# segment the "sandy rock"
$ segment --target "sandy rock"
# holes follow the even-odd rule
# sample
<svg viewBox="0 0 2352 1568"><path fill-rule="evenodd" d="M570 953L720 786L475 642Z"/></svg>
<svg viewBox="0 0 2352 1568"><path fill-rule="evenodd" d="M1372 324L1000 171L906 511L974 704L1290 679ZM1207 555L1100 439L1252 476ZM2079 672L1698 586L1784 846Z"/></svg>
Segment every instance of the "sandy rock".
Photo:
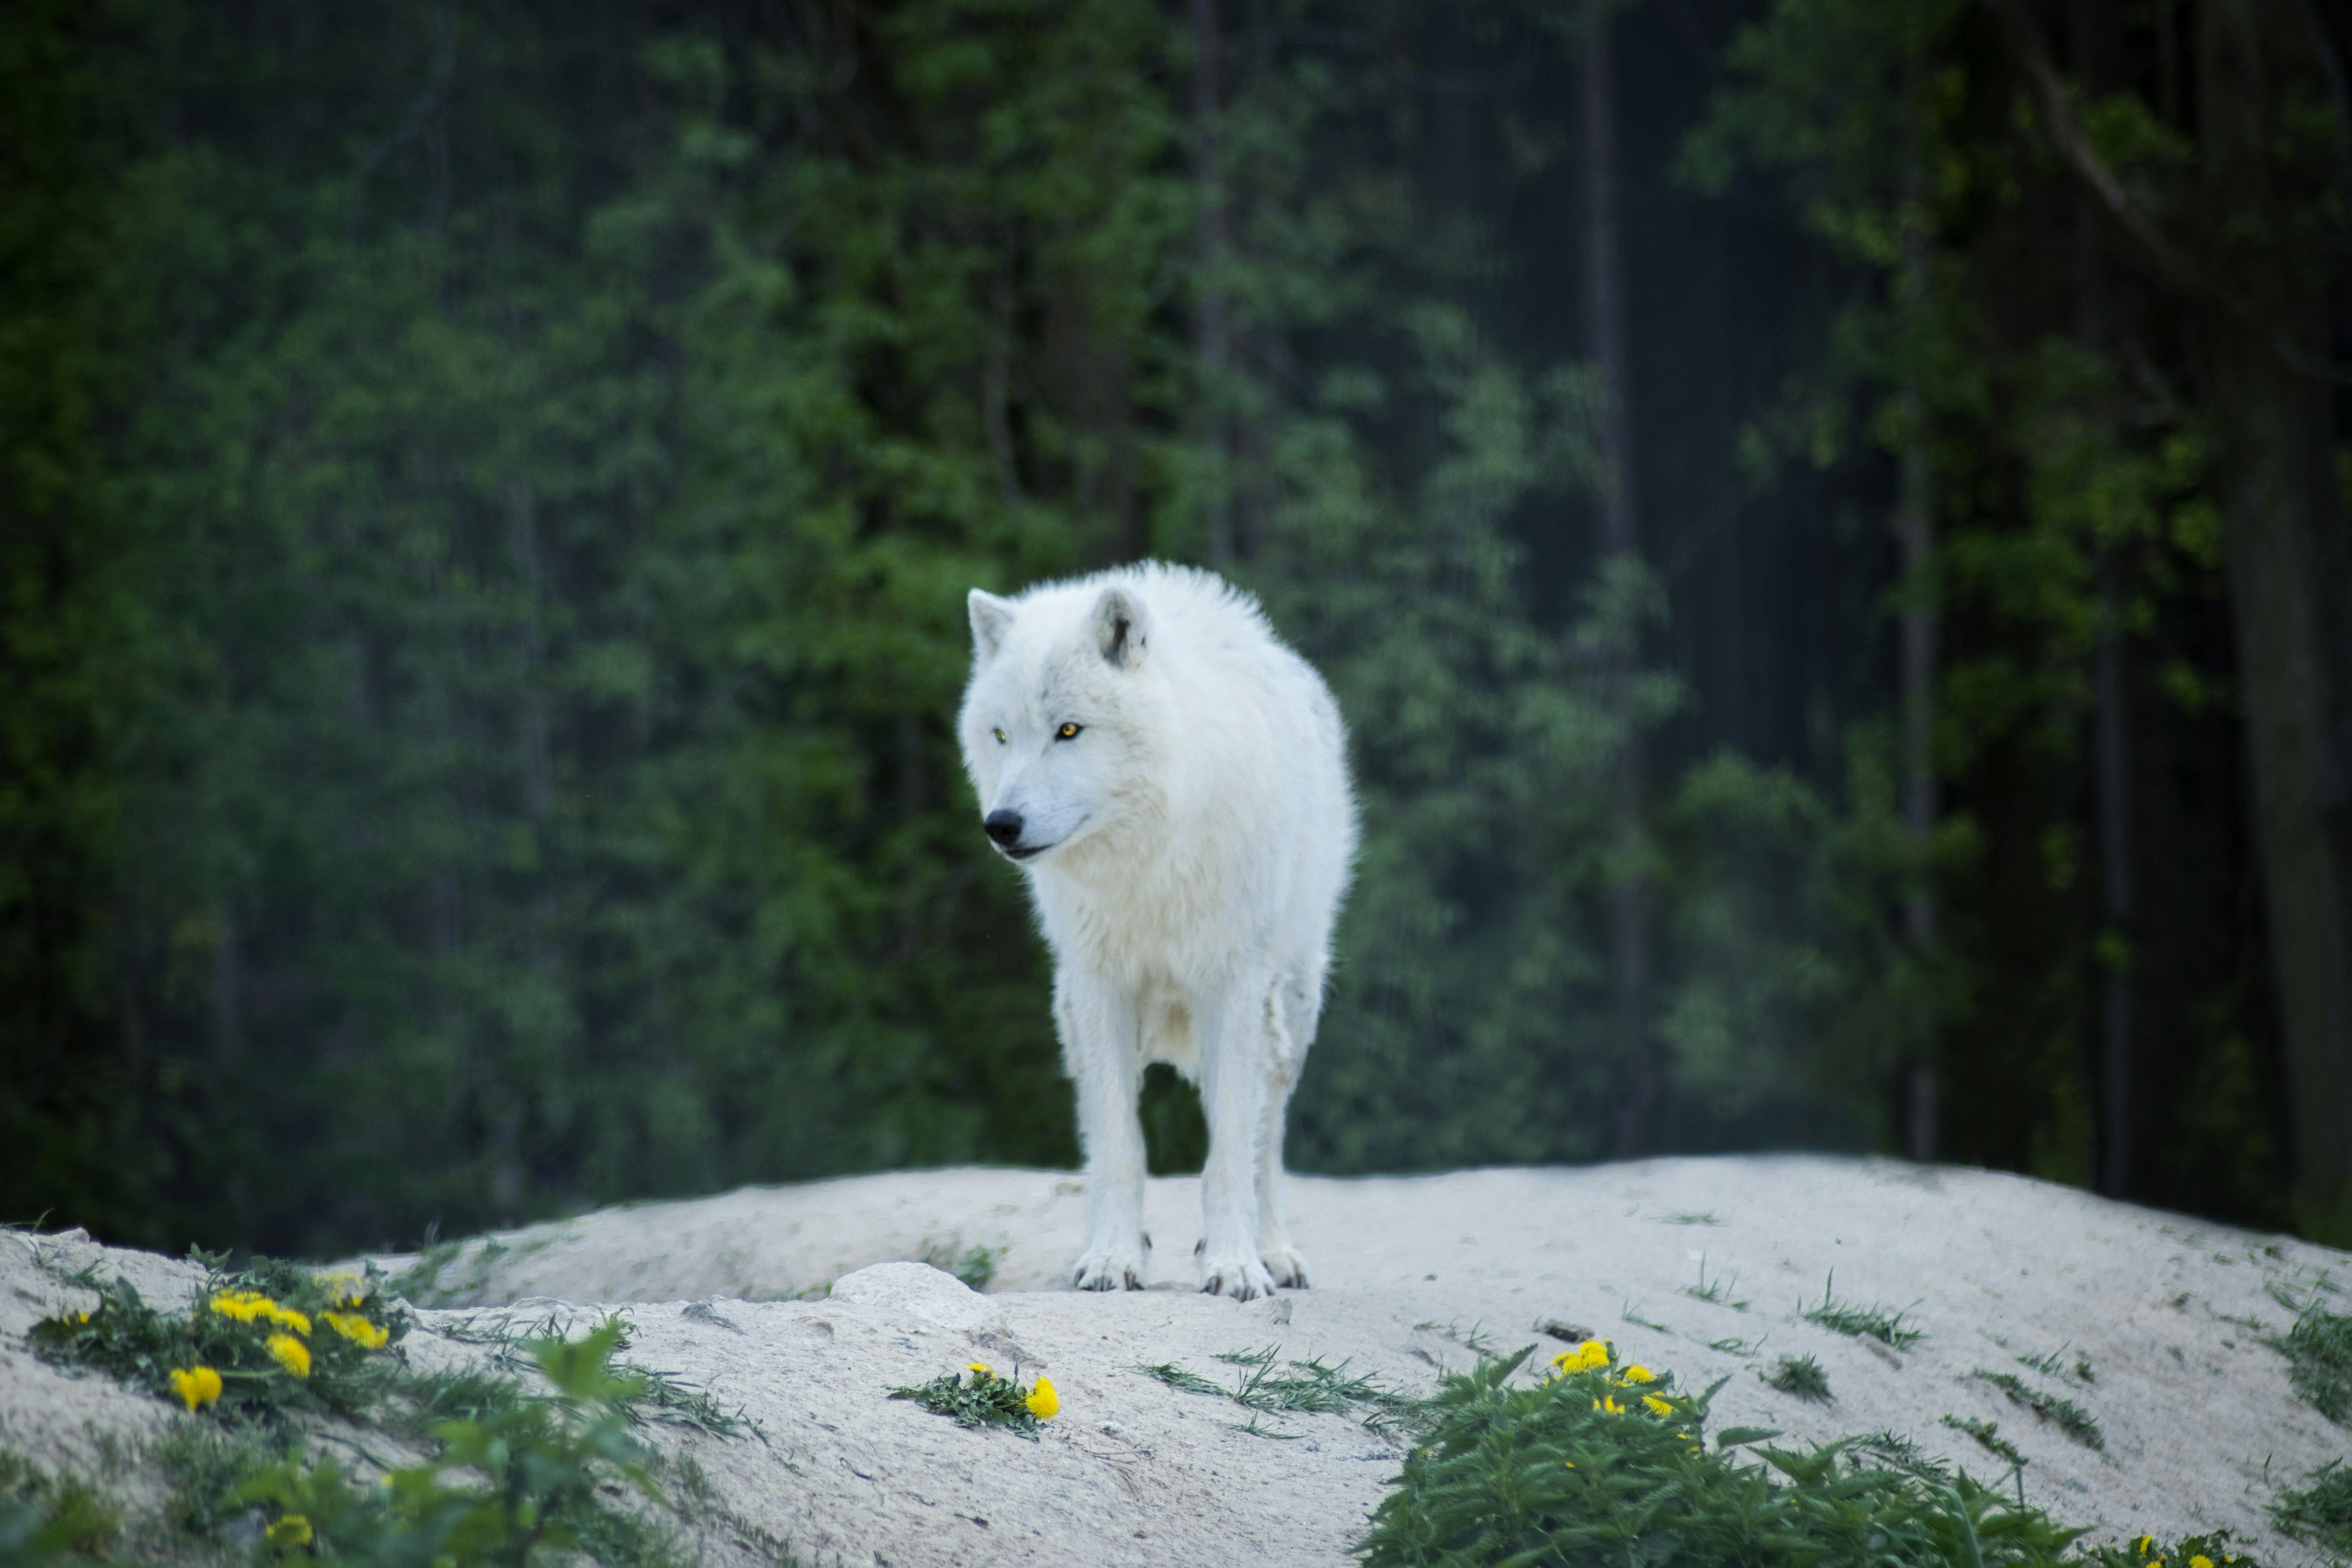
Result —
<svg viewBox="0 0 2352 1568"><path fill-rule="evenodd" d="M709 1477L719 1517L700 1543L712 1563L763 1562L762 1542L788 1542L805 1562L919 1565L1225 1563L1341 1565L1399 1463L1393 1442L1339 1415L1281 1416L1289 1442L1248 1434L1234 1404L1168 1389L1138 1368L1169 1360L1226 1379L1217 1354L1278 1343L1285 1357L1318 1355L1414 1393L1473 1359L1470 1342L1550 1353L1580 1329L1696 1389L1722 1377L1717 1425L1766 1425L1801 1441L1889 1429L1987 1478L2006 1468L1941 1418L1990 1419L2026 1455L2025 1497L2104 1540L2227 1528L2271 1563L2316 1561L2266 1527L2270 1490L2352 1447L2352 1437L2290 1394L2284 1362L2264 1341L2292 1320L2275 1295L2352 1284L2352 1258L2284 1238L2250 1235L2006 1174L1817 1157L1748 1157L1295 1184L1294 1230L1318 1268L1318 1289L1239 1306L1191 1289L1198 1181L1154 1181L1147 1202L1156 1279L1147 1291L1096 1296L1061 1288L1082 1220L1082 1187L1067 1173L993 1169L910 1173L609 1210L490 1238L446 1263L406 1348L417 1359L471 1353L439 1334L465 1322L584 1327L613 1307L635 1325L626 1363L678 1375L758 1422L765 1441L657 1426L655 1439ZM84 1426L147 1434L185 1416L93 1380L68 1381L23 1351L22 1329L66 1296L21 1240L0 1247L0 1445L32 1454ZM885 1394L977 1360L1024 1379L1049 1368L1062 1403L1042 1442L967 1430ZM1900 1309L1925 1338L1900 1349L1845 1337L1803 1319L1832 1272L1839 1300ZM1981 1374L2003 1372L2075 1402L2099 1421L2105 1446L2089 1448L2011 1402ZM132 1270L146 1293L187 1289L189 1266L48 1239L58 1258ZM1760 1373L1780 1354L1817 1356L1837 1400L1809 1405L1766 1385ZM985 1294L913 1258L958 1263L974 1246L1001 1250Z"/></svg>

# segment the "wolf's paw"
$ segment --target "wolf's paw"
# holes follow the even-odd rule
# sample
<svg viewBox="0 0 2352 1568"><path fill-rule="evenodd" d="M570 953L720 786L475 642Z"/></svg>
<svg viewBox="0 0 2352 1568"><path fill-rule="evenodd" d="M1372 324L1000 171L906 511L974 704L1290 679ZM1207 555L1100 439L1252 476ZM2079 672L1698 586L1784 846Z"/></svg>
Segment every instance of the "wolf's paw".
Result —
<svg viewBox="0 0 2352 1568"><path fill-rule="evenodd" d="M1202 1292L1227 1296L1240 1302L1276 1294L1276 1281L1264 1264L1254 1258L1244 1257L1223 1259L1212 1258L1203 1263Z"/></svg>
<svg viewBox="0 0 2352 1568"><path fill-rule="evenodd" d="M1275 1284L1285 1289L1307 1289L1312 1287L1311 1271L1306 1259L1295 1250L1288 1247L1281 1247L1265 1252L1263 1261Z"/></svg>
<svg viewBox="0 0 2352 1568"><path fill-rule="evenodd" d="M1071 1278L1074 1288L1086 1290L1105 1291L1120 1289L1139 1290L1145 1289L1144 1266L1141 1257L1109 1248L1097 1248L1085 1253L1076 1263Z"/></svg>

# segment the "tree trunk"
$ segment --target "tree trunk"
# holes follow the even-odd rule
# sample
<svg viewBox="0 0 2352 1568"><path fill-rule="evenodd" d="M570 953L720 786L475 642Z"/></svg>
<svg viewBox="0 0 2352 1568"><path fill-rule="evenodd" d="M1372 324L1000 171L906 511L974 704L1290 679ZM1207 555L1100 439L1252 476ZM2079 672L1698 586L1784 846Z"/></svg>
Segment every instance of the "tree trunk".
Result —
<svg viewBox="0 0 2352 1568"><path fill-rule="evenodd" d="M1604 11L1595 21L1582 58L1588 300L1593 355L1600 383L1601 506L1603 557L1633 557L1638 548L1613 164L1615 134L1609 24ZM1624 1158L1646 1152L1659 1084L1646 1022L1647 966L1645 892L1641 865L1644 839L1642 787L1644 750L1631 703L1633 679L1640 666L1639 624L1627 625L1606 680L1622 733L1614 779L1611 923L1618 1018L1619 1055L1624 1076L1616 1131L1616 1154Z"/></svg>
<svg viewBox="0 0 2352 1568"><path fill-rule="evenodd" d="M1939 796L1931 747L1939 625L1929 584L1935 543L1935 502L1924 397L1915 378L1898 392L1907 435L1900 460L1898 504L1891 527L1899 546L1903 576L1914 596L1901 616L1900 636L1905 816L1923 857L1918 883L1905 902L1906 936L1924 955L1937 942L1937 910L1925 853L1936 825ZM1917 123L1920 110L1915 87L1909 104L1912 136L1903 176L1901 287L1912 312L1926 310L1930 286L1927 241L1924 227L1924 174ZM1937 1155L1939 1089L1932 1024L1922 1023L1906 1067L1904 1112L1906 1150L1915 1161L1932 1162Z"/></svg>
<svg viewBox="0 0 2352 1568"><path fill-rule="evenodd" d="M2129 814L2128 684L2121 618L2120 565L2112 542L2093 541L2098 620L2095 658L2094 796L2099 857L2102 937L2095 951L2100 972L2099 1039L2096 1064L2098 1146L2095 1159L2097 1191L2120 1198L2129 1188L2134 1085L2132 942L2134 921ZM2095 353L2110 353L2100 214L2092 192L2076 191L2076 329L2084 345ZM2087 99L2095 102L2113 89L2119 53L2118 22L2113 0L2074 0L2072 42L2076 71Z"/></svg>
<svg viewBox="0 0 2352 1568"><path fill-rule="evenodd" d="M2199 354L2216 433L2216 462L2272 953L2294 1120L2298 1204L2308 1229L2333 1208L2336 1226L2352 1217L2352 823L2347 823L2347 737L2342 732L2347 666L2343 619L2352 589L2336 495L2331 387L2289 364L2282 350L2325 360L2330 345L2325 284L2306 257L2275 238L2221 258L2251 310L2207 310ZM2200 7L2198 70L2208 187L2215 207L2256 232L2279 237L2284 200L2273 148L2279 108L2294 72L2311 69L2310 37L2278 8Z"/></svg>

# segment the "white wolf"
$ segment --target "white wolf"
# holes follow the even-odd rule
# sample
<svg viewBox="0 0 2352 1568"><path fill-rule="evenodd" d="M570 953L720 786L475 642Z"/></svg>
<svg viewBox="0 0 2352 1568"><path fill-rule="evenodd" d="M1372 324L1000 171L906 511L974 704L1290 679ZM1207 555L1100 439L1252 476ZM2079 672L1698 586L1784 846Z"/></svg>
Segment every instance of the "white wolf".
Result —
<svg viewBox="0 0 2352 1568"><path fill-rule="evenodd" d="M1208 573L1150 563L1034 587L1010 600L974 590L968 598L975 656L958 729L990 840L1024 870L1055 962L1055 1014L1076 1100L1087 1177L1088 1232L1072 1282L1087 1289L1142 1289L1150 1244L1142 1225L1146 1150L1136 1108L1143 1067L1164 1060L1200 1087L1211 1140L1202 1184L1202 1289L1246 1300L1310 1279L1286 1229L1280 1190L1286 1106L1318 1025L1335 917L1349 878L1357 832L1340 716L1324 680L1273 634L1255 602Z"/></svg>

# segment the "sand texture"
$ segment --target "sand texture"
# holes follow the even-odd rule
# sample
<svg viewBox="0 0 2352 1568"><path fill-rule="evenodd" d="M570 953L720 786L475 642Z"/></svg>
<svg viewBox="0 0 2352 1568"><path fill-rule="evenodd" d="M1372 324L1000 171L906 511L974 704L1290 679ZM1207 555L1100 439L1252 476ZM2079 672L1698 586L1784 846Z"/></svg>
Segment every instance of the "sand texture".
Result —
<svg viewBox="0 0 2352 1568"><path fill-rule="evenodd" d="M1891 1429L1988 1479L2007 1468L1941 1418L1989 1419L2025 1454L2024 1496L2103 1540L2228 1529L2271 1563L2320 1561L2266 1526L2271 1489L2352 1448L2352 1436L2290 1394L2285 1360L2264 1342L2292 1320L2273 1293L2352 1283L2352 1257L2200 1223L2010 1175L1882 1162L1796 1156L1664 1160L1575 1169L1504 1169L1407 1178L1293 1181L1293 1233L1317 1269L1317 1288L1242 1306L1192 1289L1197 1181L1155 1180L1148 1201L1156 1280L1147 1292L1089 1296L1060 1288L1079 1240L1083 1189L1067 1173L971 1169L899 1173L612 1209L468 1245L422 1288L411 1355L462 1355L435 1331L474 1319L588 1323L597 1305L624 1306L637 1330L625 1361L675 1373L755 1419L766 1442L656 1427L663 1447L692 1454L729 1519L697 1542L709 1562L763 1562L760 1538L786 1541L803 1563L859 1564L1343 1563L1398 1463L1393 1442L1341 1415L1283 1415L1284 1442L1247 1433L1232 1403L1163 1387L1136 1368L1167 1361L1229 1379L1216 1354L1276 1343L1423 1393L1474 1330L1505 1351L1540 1340L1539 1322L1588 1328L1694 1389L1725 1376L1716 1423L1778 1426L1796 1440ZM22 1331L41 1314L86 1299L37 1264L127 1269L152 1300L193 1288L192 1268L76 1239L0 1237L0 1445L36 1458L85 1464L102 1433L146 1438L189 1416L90 1379L69 1381L26 1352ZM975 1361L1054 1378L1063 1405L1041 1443L961 1428L883 1393ZM1897 1309L1925 1337L1899 1351L1804 1321L1832 1272L1838 1300ZM2086 1409L2105 1437L2095 1450L2016 1405L1979 1373L2008 1373ZM1760 1373L1781 1354L1818 1357L1835 1403L1810 1405L1766 1385ZM975 1246L1002 1250L986 1295L910 1258L961 1259ZM2063 1349L2060 1373L2019 1364Z"/></svg>

